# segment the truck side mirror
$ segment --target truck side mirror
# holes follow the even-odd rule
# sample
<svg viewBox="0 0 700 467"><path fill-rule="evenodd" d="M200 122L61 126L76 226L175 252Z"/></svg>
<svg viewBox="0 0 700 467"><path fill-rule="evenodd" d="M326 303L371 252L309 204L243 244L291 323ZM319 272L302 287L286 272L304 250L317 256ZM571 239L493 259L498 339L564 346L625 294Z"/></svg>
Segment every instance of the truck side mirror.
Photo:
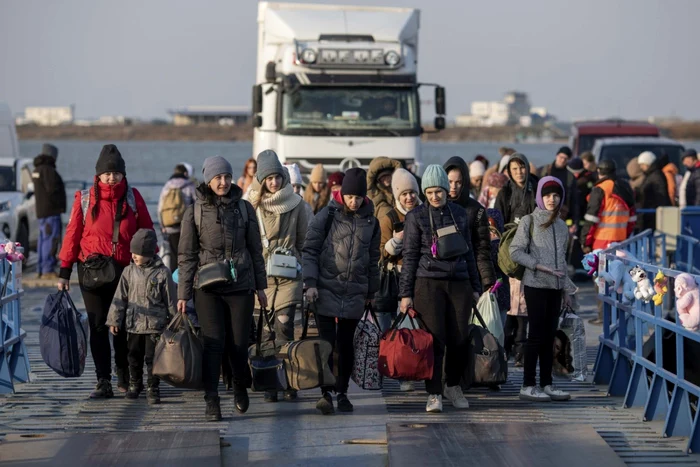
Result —
<svg viewBox="0 0 700 467"><path fill-rule="evenodd" d="M436 86L435 91L435 113L438 115L445 115L446 111L445 88L441 86Z"/></svg>
<svg viewBox="0 0 700 467"><path fill-rule="evenodd" d="M274 83L276 80L276 67L275 62L271 61L267 63L265 73L265 77L267 82L270 83Z"/></svg>
<svg viewBox="0 0 700 467"><path fill-rule="evenodd" d="M252 102L252 113L255 115L262 112L263 93L262 89L262 85L253 85Z"/></svg>
<svg viewBox="0 0 700 467"><path fill-rule="evenodd" d="M446 125L445 117L441 116L436 116L434 120L434 126L435 130L441 130L445 129Z"/></svg>
<svg viewBox="0 0 700 467"><path fill-rule="evenodd" d="M262 127L263 121L263 119L261 115L254 115L252 119L252 123L254 128L258 128Z"/></svg>

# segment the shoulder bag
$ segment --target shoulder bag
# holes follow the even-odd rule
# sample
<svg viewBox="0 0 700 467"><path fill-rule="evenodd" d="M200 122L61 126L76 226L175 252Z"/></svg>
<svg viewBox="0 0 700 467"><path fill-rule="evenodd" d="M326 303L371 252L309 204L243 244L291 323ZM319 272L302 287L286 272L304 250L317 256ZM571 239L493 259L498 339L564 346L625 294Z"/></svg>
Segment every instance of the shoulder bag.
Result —
<svg viewBox="0 0 700 467"><path fill-rule="evenodd" d="M256 210L262 239L262 245L268 252L268 256L266 264L266 272L268 277L276 277L290 279L296 279L298 274L298 264L297 259L294 255L292 249L277 247L271 251L269 249L270 243L267 237L262 217L259 208Z"/></svg>
<svg viewBox="0 0 700 467"><path fill-rule="evenodd" d="M119 230L121 219L120 212L124 204L119 202L113 225L112 246L112 252L110 256L95 253L88 256L82 265L83 270L82 281L82 286L87 290L93 290L114 281L116 277L116 272L113 258L116 252L116 248L118 243Z"/></svg>
<svg viewBox="0 0 700 467"><path fill-rule="evenodd" d="M431 250L433 256L439 259L449 259L463 255L469 251L467 242L457 225L449 205L445 205L453 221L453 225L448 226L435 230L432 214L429 206L427 207L433 238L433 243Z"/></svg>
<svg viewBox="0 0 700 467"><path fill-rule="evenodd" d="M238 207L234 209L235 220L230 253L227 255L224 242L224 259L201 266L195 275L194 288L209 291L237 282L237 276L235 266L232 257L235 251L235 242L238 224L237 219L240 211ZM222 218L221 223L221 233L223 241L225 242L225 229ZM201 205L194 207L197 208L202 209ZM240 208L241 203L237 204Z"/></svg>

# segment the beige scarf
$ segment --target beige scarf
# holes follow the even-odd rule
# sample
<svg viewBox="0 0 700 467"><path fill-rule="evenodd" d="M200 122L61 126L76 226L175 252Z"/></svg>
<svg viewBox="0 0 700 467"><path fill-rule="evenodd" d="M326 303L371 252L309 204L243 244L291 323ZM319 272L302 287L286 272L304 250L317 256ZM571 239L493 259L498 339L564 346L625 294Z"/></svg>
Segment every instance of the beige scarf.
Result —
<svg viewBox="0 0 700 467"><path fill-rule="evenodd" d="M295 193L292 185L287 183L277 192L273 194L267 193L261 198L260 194L262 190L261 184L254 179L249 196L249 200L255 208L259 207L266 211L276 214L282 214L290 211L297 207L302 200L300 196Z"/></svg>

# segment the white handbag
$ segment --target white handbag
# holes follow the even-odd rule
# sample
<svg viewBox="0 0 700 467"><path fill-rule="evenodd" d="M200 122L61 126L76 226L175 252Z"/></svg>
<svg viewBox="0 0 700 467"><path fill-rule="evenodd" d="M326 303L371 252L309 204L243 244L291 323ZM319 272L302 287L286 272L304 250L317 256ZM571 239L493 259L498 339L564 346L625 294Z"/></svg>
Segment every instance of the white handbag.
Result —
<svg viewBox="0 0 700 467"><path fill-rule="evenodd" d="M296 279L298 274L298 263L297 259L294 255L292 250L285 248L278 247L271 251L268 251L268 257L266 265L266 273L268 277L277 277L289 279ZM270 242L267 238L262 218L258 209L257 213L262 240L263 247L268 250Z"/></svg>

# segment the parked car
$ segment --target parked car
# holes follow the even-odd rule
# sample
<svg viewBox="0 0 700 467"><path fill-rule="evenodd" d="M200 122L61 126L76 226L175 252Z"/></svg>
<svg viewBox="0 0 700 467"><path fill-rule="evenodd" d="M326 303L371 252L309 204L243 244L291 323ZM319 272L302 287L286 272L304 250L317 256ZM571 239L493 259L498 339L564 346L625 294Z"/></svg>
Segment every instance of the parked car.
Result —
<svg viewBox="0 0 700 467"><path fill-rule="evenodd" d="M597 162L604 160L615 160L617 168L617 177L625 179L629 179L626 168L629 161L645 151L652 151L658 158L665 153L669 157L669 161L677 166L681 174L684 173L685 169L681 162L681 157L685 147L680 143L674 140L666 138L630 137L615 137L611 138L598 139L593 147L592 153L594 154Z"/></svg>
<svg viewBox="0 0 700 467"><path fill-rule="evenodd" d="M619 120L606 120L602 121L588 121L575 123L572 128L572 135L570 139L570 146L575 155L580 155L587 151L591 151L595 143L598 139L605 138L632 136L645 137L659 137L660 133L657 126L646 122L639 122Z"/></svg>

